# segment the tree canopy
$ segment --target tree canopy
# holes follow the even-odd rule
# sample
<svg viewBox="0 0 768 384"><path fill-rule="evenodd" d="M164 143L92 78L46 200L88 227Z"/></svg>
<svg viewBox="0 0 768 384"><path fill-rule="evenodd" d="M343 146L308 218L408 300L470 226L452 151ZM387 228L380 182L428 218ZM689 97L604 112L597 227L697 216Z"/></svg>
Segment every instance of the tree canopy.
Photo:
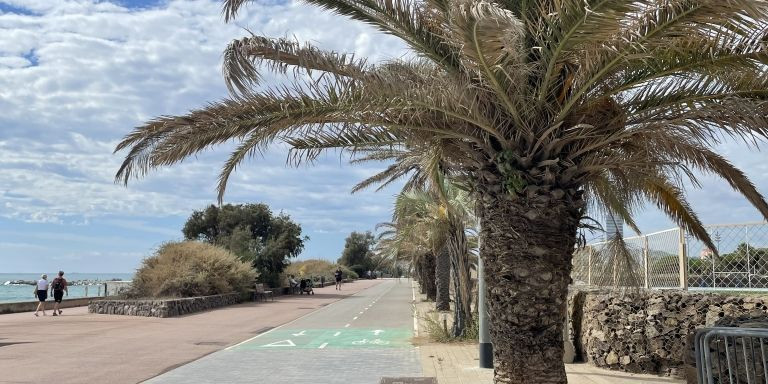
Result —
<svg viewBox="0 0 768 384"><path fill-rule="evenodd" d="M220 207L212 205L203 210L193 212L185 224L183 232L186 239L200 240L213 244L224 246L243 260L249 262L260 274L262 281L274 285L280 284L279 275L290 262L290 259L298 256L304 248L304 244L309 238L301 235L301 226L291 220L287 214L282 213L275 215L266 204L226 204Z"/></svg>
<svg viewBox="0 0 768 384"><path fill-rule="evenodd" d="M345 246L341 256L338 261L339 264L345 265L357 273L361 277L366 276L366 271L375 269L373 248L375 244L375 238L369 230L364 233L354 231L345 239Z"/></svg>

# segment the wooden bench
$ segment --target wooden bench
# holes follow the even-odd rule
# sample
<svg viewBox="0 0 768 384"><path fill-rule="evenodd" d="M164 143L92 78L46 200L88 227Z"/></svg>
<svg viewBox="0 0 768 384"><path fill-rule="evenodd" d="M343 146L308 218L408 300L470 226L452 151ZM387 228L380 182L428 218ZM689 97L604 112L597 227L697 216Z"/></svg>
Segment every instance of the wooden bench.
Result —
<svg viewBox="0 0 768 384"><path fill-rule="evenodd" d="M255 301L261 298L265 300L269 297L274 301L274 295L272 290L266 290L263 283L256 283L254 286L254 290L252 294L252 298L254 302Z"/></svg>

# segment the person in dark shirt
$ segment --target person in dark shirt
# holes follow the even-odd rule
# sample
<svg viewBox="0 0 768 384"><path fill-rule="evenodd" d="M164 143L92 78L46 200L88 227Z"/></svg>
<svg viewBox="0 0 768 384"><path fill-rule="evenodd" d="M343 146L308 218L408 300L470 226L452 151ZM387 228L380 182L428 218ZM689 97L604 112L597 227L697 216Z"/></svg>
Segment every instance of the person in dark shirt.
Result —
<svg viewBox="0 0 768 384"><path fill-rule="evenodd" d="M342 276L342 272L340 268L337 268L337 269L334 274L336 283L336 288L337 290L341 290Z"/></svg>
<svg viewBox="0 0 768 384"><path fill-rule="evenodd" d="M63 298L65 291L68 297L68 288L66 279L63 278L64 272L59 270L58 277L54 278L50 285L51 295L53 296L55 304L54 303L53 316L61 315L62 311L59 306Z"/></svg>

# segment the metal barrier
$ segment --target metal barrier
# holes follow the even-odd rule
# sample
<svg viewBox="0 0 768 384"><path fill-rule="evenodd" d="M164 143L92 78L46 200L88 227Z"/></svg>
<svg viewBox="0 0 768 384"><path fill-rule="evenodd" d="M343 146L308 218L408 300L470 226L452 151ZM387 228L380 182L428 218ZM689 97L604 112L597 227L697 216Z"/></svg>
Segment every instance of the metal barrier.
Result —
<svg viewBox="0 0 768 384"><path fill-rule="evenodd" d="M620 273L628 271L640 277L643 287L651 289L675 288L715 290L768 290L768 222L714 225L705 226L717 248L712 250L680 228L675 228L646 235L624 238L631 255L630 260L623 260L608 251L610 247L604 242L590 244L574 253L572 276L574 283L599 286L626 286L626 279Z"/></svg>
<svg viewBox="0 0 768 384"><path fill-rule="evenodd" d="M741 383L750 384L768 384L768 350L768 329L730 328L707 328L696 331L694 341L697 376L699 384L737 384Z"/></svg>
<svg viewBox="0 0 768 384"><path fill-rule="evenodd" d="M116 296L120 294L124 291L130 288L132 281L107 281L103 283L104 287L104 296Z"/></svg>

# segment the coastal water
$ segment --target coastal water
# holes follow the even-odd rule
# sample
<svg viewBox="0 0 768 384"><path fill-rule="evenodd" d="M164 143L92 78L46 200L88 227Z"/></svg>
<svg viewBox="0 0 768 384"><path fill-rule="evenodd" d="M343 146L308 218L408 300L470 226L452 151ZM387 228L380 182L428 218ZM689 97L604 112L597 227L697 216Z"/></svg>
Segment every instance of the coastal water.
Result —
<svg viewBox="0 0 768 384"><path fill-rule="evenodd" d="M109 281L117 280L126 281L132 279L134 273L66 273L64 276L70 284L68 288L69 295L64 297L75 298L88 296L93 298L103 292L103 283ZM30 285L16 285L8 283L9 282L21 280L26 281L36 281L40 278L40 274L20 273L0 273L0 303L5 302L33 301L37 299L33 295L34 286ZM49 283L56 276L56 272L47 273Z"/></svg>

